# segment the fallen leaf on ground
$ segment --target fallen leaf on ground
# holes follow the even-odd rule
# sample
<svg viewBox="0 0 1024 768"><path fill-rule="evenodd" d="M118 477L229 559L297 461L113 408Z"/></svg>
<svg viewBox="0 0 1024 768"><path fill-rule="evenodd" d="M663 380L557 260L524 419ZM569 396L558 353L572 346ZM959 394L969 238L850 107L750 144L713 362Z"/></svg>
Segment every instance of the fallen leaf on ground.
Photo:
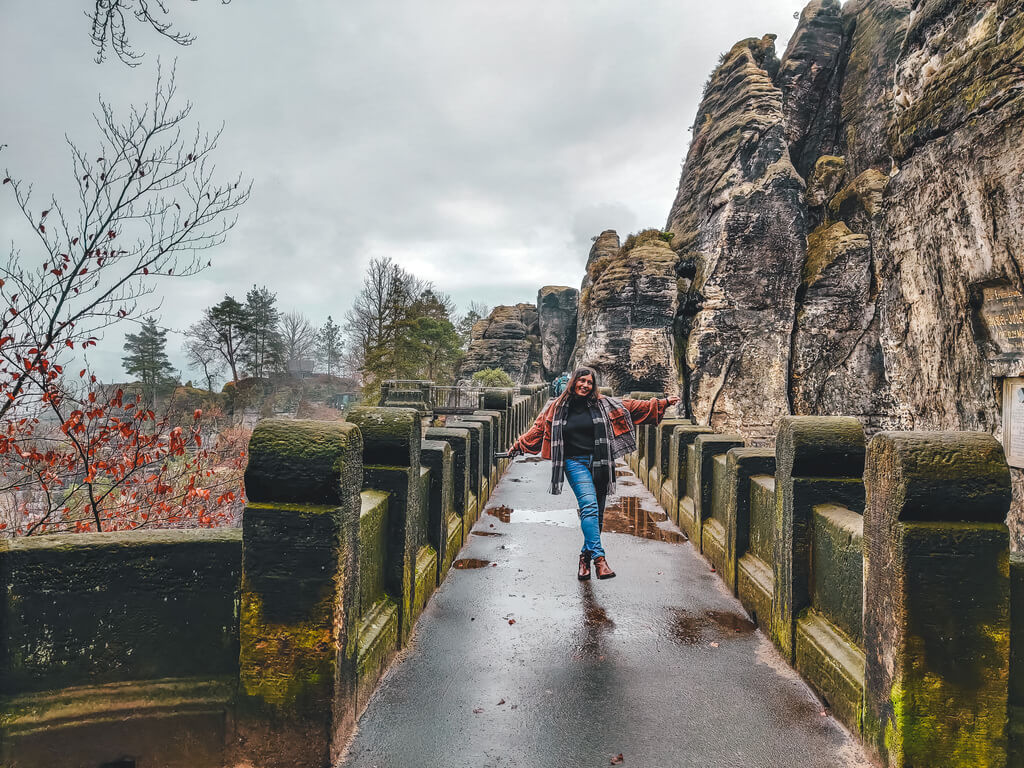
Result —
<svg viewBox="0 0 1024 768"><path fill-rule="evenodd" d="M476 714L482 713L484 710L481 708L475 708L474 710L473 708L473 713Z"/></svg>
<svg viewBox="0 0 1024 768"><path fill-rule="evenodd" d="M514 619L509 619L508 622L509 625L514 625L516 622L516 620Z"/></svg>
<svg viewBox="0 0 1024 768"><path fill-rule="evenodd" d="M715 648L719 647L719 643L717 642L711 642L710 645L711 647Z"/></svg>
<svg viewBox="0 0 1024 768"><path fill-rule="evenodd" d="M498 703L498 706L504 705L506 702L504 701L506 700L502 698Z"/></svg>
<svg viewBox="0 0 1024 768"><path fill-rule="evenodd" d="M610 764L615 765L624 763L624 757L622 753L619 753L618 755L610 759Z"/></svg>

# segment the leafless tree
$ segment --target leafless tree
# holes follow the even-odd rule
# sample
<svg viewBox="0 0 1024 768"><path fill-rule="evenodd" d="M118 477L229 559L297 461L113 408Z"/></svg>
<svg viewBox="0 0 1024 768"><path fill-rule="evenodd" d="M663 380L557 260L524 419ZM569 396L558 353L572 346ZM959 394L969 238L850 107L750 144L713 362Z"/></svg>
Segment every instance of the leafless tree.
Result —
<svg viewBox="0 0 1024 768"><path fill-rule="evenodd" d="M203 319L188 328L183 346L183 350L191 368L201 373L206 381L206 388L213 392L215 383L225 371L226 364L219 348L216 328L211 325L208 314L204 313Z"/></svg>
<svg viewBox="0 0 1024 768"><path fill-rule="evenodd" d="M220 244L235 222L234 214L248 199L251 185L239 178L226 182L215 181L212 156L221 133L203 134L198 127L186 133L191 105L175 106L174 71L165 76L159 69L152 103L132 108L124 120L102 99L96 120L101 136L99 149L88 151L68 140L78 192L77 213L52 197L41 211L32 207L31 186L6 172L3 179L33 235L37 246L28 253L13 247L5 264L0 264L0 296L4 309L0 330L0 421L34 392L38 395L53 391L63 370L60 362L74 351L94 346L100 330L125 318L138 318L155 309L139 303L154 291L154 279L193 275L209 264L198 257L201 251Z"/></svg>
<svg viewBox="0 0 1024 768"><path fill-rule="evenodd" d="M95 6L92 12L85 13L91 22L90 38L96 50L96 62L104 62L110 50L127 66L138 66L143 55L136 52L129 41L128 29L133 22L150 27L162 36L179 45L188 46L195 40L194 35L176 31L168 17L169 12L165 0L95 0ZM228 4L231 0L221 0L221 4Z"/></svg>
<svg viewBox="0 0 1024 768"><path fill-rule="evenodd" d="M279 329L283 345L284 357L290 371L293 363L302 359L312 358L317 338L317 330L306 316L296 311L291 311L282 315L280 322Z"/></svg>

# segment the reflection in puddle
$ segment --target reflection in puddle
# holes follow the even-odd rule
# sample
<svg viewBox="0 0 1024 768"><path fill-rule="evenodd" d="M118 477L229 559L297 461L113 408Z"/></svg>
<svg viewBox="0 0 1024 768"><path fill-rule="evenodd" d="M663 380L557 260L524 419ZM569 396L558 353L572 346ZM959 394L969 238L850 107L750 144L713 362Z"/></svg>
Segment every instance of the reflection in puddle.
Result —
<svg viewBox="0 0 1024 768"><path fill-rule="evenodd" d="M710 636L723 638L738 634L748 634L754 631L755 625L746 617L739 614L725 611L709 611L694 613L678 608L670 608L669 634L674 641L682 645L695 645L703 642Z"/></svg>
<svg viewBox="0 0 1024 768"><path fill-rule="evenodd" d="M606 508L603 523L603 531L628 534L648 539L673 543L681 543L688 540L682 532L658 525L666 522L668 518L667 514L659 509L653 510L642 507L639 498L626 496L620 498Z"/></svg>
<svg viewBox="0 0 1024 768"><path fill-rule="evenodd" d="M454 560L451 567L458 569L470 569L483 568L490 564L489 560L474 558L464 558Z"/></svg>
<svg viewBox="0 0 1024 768"><path fill-rule="evenodd" d="M536 463L547 460L539 456L531 456L523 459L523 463Z"/></svg>
<svg viewBox="0 0 1024 768"><path fill-rule="evenodd" d="M514 510L505 506L496 506L485 510L487 514L498 518L504 523L509 523L511 515Z"/></svg>
<svg viewBox="0 0 1024 768"><path fill-rule="evenodd" d="M583 624L577 632L577 651L574 658L603 661L605 656L605 637L615 631L615 622L608 616L606 611L595 599L591 581L580 582L580 590L583 608Z"/></svg>
<svg viewBox="0 0 1024 768"><path fill-rule="evenodd" d="M502 536L503 534L498 532L486 531L477 531L473 530L475 531L471 531L471 535L482 536Z"/></svg>

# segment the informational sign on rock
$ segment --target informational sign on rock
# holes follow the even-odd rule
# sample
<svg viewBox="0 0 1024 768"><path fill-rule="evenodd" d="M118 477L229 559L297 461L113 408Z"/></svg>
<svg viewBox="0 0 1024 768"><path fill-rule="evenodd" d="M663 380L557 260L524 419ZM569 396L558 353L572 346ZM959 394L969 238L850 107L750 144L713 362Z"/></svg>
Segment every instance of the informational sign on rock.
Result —
<svg viewBox="0 0 1024 768"><path fill-rule="evenodd" d="M1015 467L1024 468L1024 378L1004 378L1003 393L1003 444L1008 464Z"/></svg>
<svg viewBox="0 0 1024 768"><path fill-rule="evenodd" d="M1024 295L1015 287L1004 285L982 287L982 300L980 314L988 332L989 337L1002 355L1024 355Z"/></svg>

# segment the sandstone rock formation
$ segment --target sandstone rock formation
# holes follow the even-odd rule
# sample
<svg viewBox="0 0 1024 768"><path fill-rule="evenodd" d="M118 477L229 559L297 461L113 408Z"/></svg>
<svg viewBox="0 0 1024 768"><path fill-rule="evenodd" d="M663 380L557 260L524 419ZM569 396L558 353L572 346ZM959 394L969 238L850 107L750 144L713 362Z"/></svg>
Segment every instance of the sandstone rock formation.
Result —
<svg viewBox="0 0 1024 768"><path fill-rule="evenodd" d="M757 437L771 434L779 417L788 413L789 360L796 295L805 253L805 183L790 161L781 90L772 82L772 73L780 71L772 36L742 41L730 51L712 77L698 114L677 197L667 227L679 252L684 294L680 301L679 327L686 340L683 376L688 396L688 407L699 423L725 428L740 425ZM794 79L799 75L790 69L782 70Z"/></svg>
<svg viewBox="0 0 1024 768"><path fill-rule="evenodd" d="M577 343L572 355L572 366L589 365L598 370L602 386L609 386L618 394L636 390L646 390L679 393L675 347L672 326L677 309L678 289L675 267L677 257L659 230L651 230L630 237L620 249L618 235L609 229L599 236L591 250L580 298Z"/></svg>
<svg viewBox="0 0 1024 768"><path fill-rule="evenodd" d="M1012 298L1024 290L1024 11L1023 0L979 0L969 3L886 0L814 0L807 6L781 63L775 59L771 36L735 45L715 71L697 115L692 142L669 219L681 282L677 329L686 351L681 373L688 408L698 421L769 440L778 416L785 413L857 415L870 432L883 428L987 430L1001 436L1001 377L1024 375L1024 323L998 339L981 306L993 291Z"/></svg>
<svg viewBox="0 0 1024 768"><path fill-rule="evenodd" d="M538 291L537 308L539 316L539 330L542 347L542 362L545 378L550 380L555 378L568 367L570 356L576 339L579 290L563 286L545 286Z"/></svg>
<svg viewBox="0 0 1024 768"><path fill-rule="evenodd" d="M538 310L534 305L522 303L512 306L496 306L487 318L479 321L472 327L470 344L460 370L460 377L469 378L476 371L493 368L505 370L516 383L534 383L542 380L542 357Z"/></svg>

